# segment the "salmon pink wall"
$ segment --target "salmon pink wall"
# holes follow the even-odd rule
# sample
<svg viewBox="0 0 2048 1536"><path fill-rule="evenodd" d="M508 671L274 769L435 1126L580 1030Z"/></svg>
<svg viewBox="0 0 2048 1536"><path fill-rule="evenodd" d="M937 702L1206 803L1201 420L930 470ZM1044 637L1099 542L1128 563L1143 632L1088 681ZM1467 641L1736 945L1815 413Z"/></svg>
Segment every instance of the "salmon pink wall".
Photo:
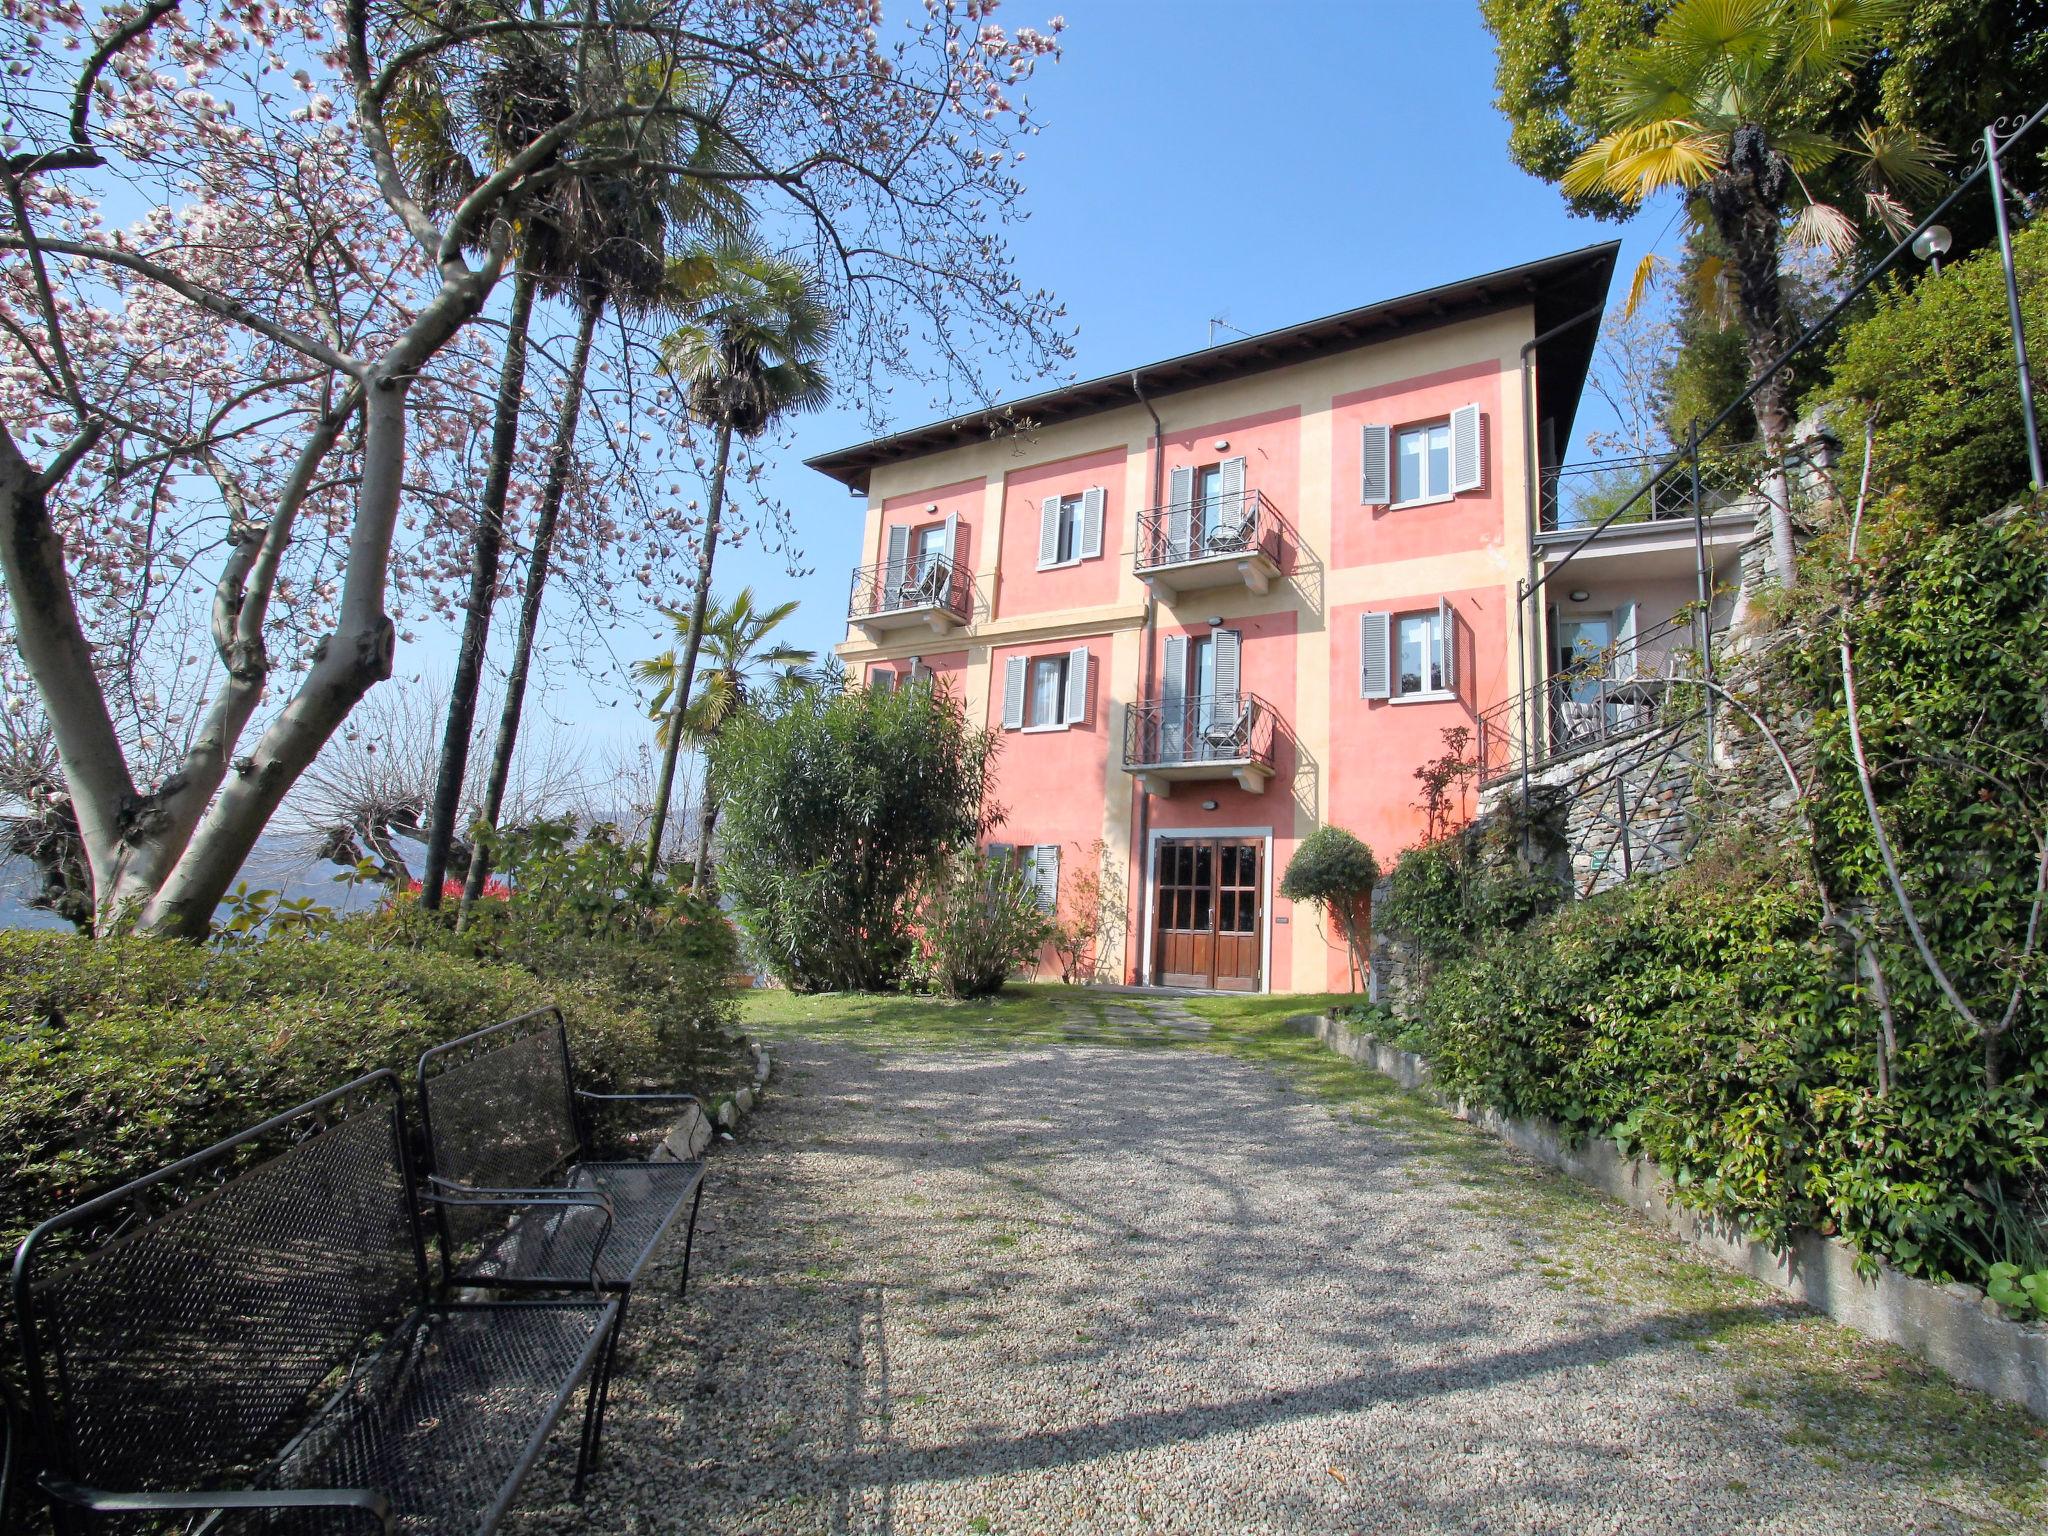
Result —
<svg viewBox="0 0 2048 1536"><path fill-rule="evenodd" d="M981 550L982 527L986 520L984 494L986 478L974 478L934 488L887 497L883 504L883 514L875 548L868 552L868 561L878 564L887 559L888 529L901 524L912 528L913 548L917 530L936 523L942 525L949 515L958 513L961 519L961 545L954 553L969 571L973 570ZM976 587L975 607L978 613L987 599ZM927 511L935 503L937 511Z"/></svg>
<svg viewBox="0 0 2048 1536"><path fill-rule="evenodd" d="M968 651L961 650L935 654L918 653L916 659L920 668L951 684L957 692L963 684L968 662ZM870 663L865 676L870 685L879 673L894 673L899 687L909 676L912 664L908 658Z"/></svg>
<svg viewBox="0 0 2048 1536"><path fill-rule="evenodd" d="M1165 471L1157 477L1162 488L1170 486L1171 471L1178 466L1199 466L1238 456L1246 458L1246 488L1263 492L1281 520L1283 528L1282 568L1291 568L1298 541L1301 419L1301 407L1292 406L1249 416L1227 419L1190 427L1173 427L1165 437ZM1149 450L1146 483L1148 499L1152 482ZM1219 438L1230 445L1221 451L1213 446ZM1131 537L1136 538L1136 516L1131 519Z"/></svg>
<svg viewBox="0 0 2048 1536"><path fill-rule="evenodd" d="M1499 472L1511 445L1499 441L1501 372L1497 363L1489 361L1335 397L1331 414L1333 520L1331 566L1345 567L1500 546L1506 533ZM1370 422L1397 428L1448 418L1452 410L1471 403L1480 405L1485 476L1481 490L1459 494L1446 502L1395 509L1365 506L1360 500L1362 427Z"/></svg>
<svg viewBox="0 0 2048 1536"><path fill-rule="evenodd" d="M1000 741L989 799L1007 813L989 840L1013 844L1059 844L1062 849L1062 889L1075 862L1089 854L1102 834L1103 806L1101 795L1112 730L1120 724L1120 713L1111 706L1107 681L1112 638L1099 636L991 649L987 726ZM1082 722L1065 728L1033 730L1002 729L1004 678L1008 657L1061 655L1084 646L1090 653L1087 715Z"/></svg>
<svg viewBox="0 0 2048 1536"><path fill-rule="evenodd" d="M1267 873L1266 890L1275 891L1295 846L1293 794L1300 756L1288 726L1296 717L1296 674L1297 614L1288 611L1234 618L1221 627L1240 631L1242 688L1261 697L1275 713L1274 774L1262 793L1253 794L1227 779L1175 783L1170 796L1150 796L1150 830L1195 833L1217 828L1270 828L1272 870ZM1264 922L1270 937L1271 974L1263 981L1267 991L1293 991L1291 948L1292 904L1272 895ZM1135 848L1134 867L1140 872L1132 906L1128 953L1142 965L1150 910L1150 847ZM1157 677L1163 639L1170 635L1200 636L1212 632L1207 623L1177 624L1164 613L1154 643L1153 675ZM1214 812L1202 809L1205 800L1218 802Z"/></svg>
<svg viewBox="0 0 2048 1536"><path fill-rule="evenodd" d="M1444 594L1418 593L1390 600L1335 607L1331 622L1330 723L1332 761L1326 802L1329 823L1349 829L1371 847L1383 871L1391 869L1402 851L1422 840L1425 824L1414 770L1446 753L1443 730L1461 726L1476 734L1478 715L1505 696L1504 658L1510 643L1502 590L1492 586ZM1408 703L1360 698L1360 614L1368 610L1401 613L1435 610L1440 596L1448 596L1457 614L1456 699ZM1332 950L1325 987L1337 990L1345 986L1342 950ZM1467 782L1461 809L1469 816L1477 789Z"/></svg>
<svg viewBox="0 0 2048 1536"><path fill-rule="evenodd" d="M1121 576L1128 561L1129 529L1134 521L1125 491L1127 450L1120 447L1017 471L1006 478L999 584L994 601L997 617L1004 618L1109 604L1116 599ZM1105 490L1101 557L1045 571L1037 569L1042 499L1077 494L1097 485Z"/></svg>

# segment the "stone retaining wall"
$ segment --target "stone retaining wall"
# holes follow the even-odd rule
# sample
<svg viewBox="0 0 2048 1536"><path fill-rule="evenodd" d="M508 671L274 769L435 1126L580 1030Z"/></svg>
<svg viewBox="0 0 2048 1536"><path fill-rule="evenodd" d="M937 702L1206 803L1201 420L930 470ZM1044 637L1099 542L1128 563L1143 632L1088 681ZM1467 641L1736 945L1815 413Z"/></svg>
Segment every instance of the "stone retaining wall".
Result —
<svg viewBox="0 0 2048 1536"><path fill-rule="evenodd" d="M1908 1276L1881 1261L1870 1278L1857 1273L1855 1253L1847 1244L1809 1231L1796 1234L1782 1253L1744 1236L1729 1223L1676 1204L1667 1177L1648 1159L1628 1157L1611 1139L1592 1137L1571 1145L1561 1127L1543 1120L1513 1118L1437 1094L1428 1061L1325 1016L1302 1015L1291 1021L1334 1051L1402 1085L1441 1098L1457 1117L1479 1126L1516 1148L1635 1208L1722 1266L1745 1274L1869 1337L1900 1345L1959 1382L2048 1418L2048 1329L2016 1324L1972 1286L1937 1286Z"/></svg>

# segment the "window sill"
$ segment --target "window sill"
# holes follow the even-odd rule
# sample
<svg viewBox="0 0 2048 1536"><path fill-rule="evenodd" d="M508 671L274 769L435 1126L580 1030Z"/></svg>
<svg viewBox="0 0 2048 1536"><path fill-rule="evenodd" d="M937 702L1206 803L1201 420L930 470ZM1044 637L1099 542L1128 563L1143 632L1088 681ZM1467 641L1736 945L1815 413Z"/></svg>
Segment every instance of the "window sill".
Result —
<svg viewBox="0 0 2048 1536"><path fill-rule="evenodd" d="M1040 572L1060 570L1076 567L1088 560L1102 558L1098 556L1078 556L1068 560L1039 564L1034 568Z"/></svg>
<svg viewBox="0 0 2048 1536"><path fill-rule="evenodd" d="M1389 702L1399 705L1453 702L1459 698L1455 690L1435 690L1431 691L1391 696Z"/></svg>
<svg viewBox="0 0 2048 1536"><path fill-rule="evenodd" d="M1018 728L1020 734L1047 734L1061 732L1071 729L1071 721L1058 723L1025 726Z"/></svg>
<svg viewBox="0 0 2048 1536"><path fill-rule="evenodd" d="M1446 493L1441 495L1421 498L1413 500L1389 503L1387 509L1391 511L1412 509L1449 503L1455 501L1457 493Z"/></svg>

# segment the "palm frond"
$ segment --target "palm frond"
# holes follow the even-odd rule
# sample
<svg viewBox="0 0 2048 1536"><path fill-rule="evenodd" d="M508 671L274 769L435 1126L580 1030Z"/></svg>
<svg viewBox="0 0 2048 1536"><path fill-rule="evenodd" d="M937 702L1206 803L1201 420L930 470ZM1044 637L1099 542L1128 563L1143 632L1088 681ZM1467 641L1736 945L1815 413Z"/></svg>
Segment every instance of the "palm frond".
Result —
<svg viewBox="0 0 2048 1536"><path fill-rule="evenodd" d="M1645 255L1635 269L1623 310L1624 317L1629 318L1634 316L1662 271L1668 266L1668 262L1654 251Z"/></svg>
<svg viewBox="0 0 2048 1536"><path fill-rule="evenodd" d="M1800 209L1787 229L1786 238L1791 244L1808 248L1823 248L1839 260L1852 252L1859 236L1854 221L1837 207L1817 201L1810 202Z"/></svg>
<svg viewBox="0 0 2048 1536"><path fill-rule="evenodd" d="M1947 151L1930 138L1909 127L1865 122L1858 126L1860 177L1868 190L1911 195L1929 195L1943 188L1947 180L1940 166L1949 158Z"/></svg>
<svg viewBox="0 0 2048 1536"><path fill-rule="evenodd" d="M1798 0L1791 10L1786 59L1788 77L1804 79L1855 67L1868 59L1883 43L1887 29L1906 12L1905 0Z"/></svg>

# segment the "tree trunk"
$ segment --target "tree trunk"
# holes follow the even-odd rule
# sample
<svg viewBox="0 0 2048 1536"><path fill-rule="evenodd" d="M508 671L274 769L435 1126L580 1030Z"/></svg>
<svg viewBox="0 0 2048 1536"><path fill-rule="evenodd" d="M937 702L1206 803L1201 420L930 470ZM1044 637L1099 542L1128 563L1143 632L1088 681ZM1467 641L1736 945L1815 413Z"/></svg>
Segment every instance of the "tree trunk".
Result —
<svg viewBox="0 0 2048 1536"><path fill-rule="evenodd" d="M716 785L707 758L701 793L701 802L691 891L702 896L708 896L710 892L709 878L712 840L720 807Z"/></svg>
<svg viewBox="0 0 2048 1536"><path fill-rule="evenodd" d="M1784 459L1792 428L1789 373L1783 369L1764 377L1786 348L1780 269L1780 215L1790 171L1758 127L1746 126L1732 133L1728 164L1706 187L1706 200L1735 265L1749 379L1758 386L1752 400L1766 459L1762 488L1769 505L1772 552L1780 584L1788 589L1797 585L1796 558Z"/></svg>
<svg viewBox="0 0 2048 1536"><path fill-rule="evenodd" d="M472 538L468 602L447 712L435 789L429 812L419 905L428 910L439 908L458 816L503 548L505 506L517 443L524 386L528 334L537 284L535 275L523 265L515 272L505 348L495 404L490 454L478 522Z"/></svg>
<svg viewBox="0 0 2048 1536"><path fill-rule="evenodd" d="M671 700L668 739L657 785L646 850L646 866L650 876L659 867L661 844L683 731L683 717L687 709L705 621L715 549L719 533L723 495L733 429L729 421L720 423L690 622Z"/></svg>
<svg viewBox="0 0 2048 1536"><path fill-rule="evenodd" d="M593 335L605 305L602 298L584 299L556 431L551 447L542 501L538 511L513 657L480 816L482 824L495 830L502 809L523 712L523 702L551 558L551 552L572 459ZM480 847L473 849L462 895L460 926L481 896L488 873L488 854Z"/></svg>

